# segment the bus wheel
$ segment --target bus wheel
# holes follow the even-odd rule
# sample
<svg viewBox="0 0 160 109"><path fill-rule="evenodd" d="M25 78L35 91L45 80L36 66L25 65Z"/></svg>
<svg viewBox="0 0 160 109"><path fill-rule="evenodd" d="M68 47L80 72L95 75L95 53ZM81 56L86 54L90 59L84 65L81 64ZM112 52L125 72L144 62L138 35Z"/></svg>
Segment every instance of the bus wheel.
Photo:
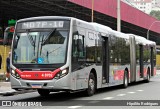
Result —
<svg viewBox="0 0 160 109"><path fill-rule="evenodd" d="M92 96L95 92L96 88L96 84L95 77L93 73L90 73L88 83L88 87L86 91L87 96Z"/></svg>
<svg viewBox="0 0 160 109"><path fill-rule="evenodd" d="M42 96L48 96L50 92L49 90L45 89L38 89L38 93Z"/></svg>
<svg viewBox="0 0 160 109"><path fill-rule="evenodd" d="M148 68L147 73L147 79L144 81L148 83L149 81L150 83L150 73Z"/></svg>
<svg viewBox="0 0 160 109"><path fill-rule="evenodd" d="M123 88L127 88L128 86L128 74L126 70L124 73L123 86Z"/></svg>
<svg viewBox="0 0 160 109"><path fill-rule="evenodd" d="M15 88L14 89L14 90L19 91L19 89Z"/></svg>

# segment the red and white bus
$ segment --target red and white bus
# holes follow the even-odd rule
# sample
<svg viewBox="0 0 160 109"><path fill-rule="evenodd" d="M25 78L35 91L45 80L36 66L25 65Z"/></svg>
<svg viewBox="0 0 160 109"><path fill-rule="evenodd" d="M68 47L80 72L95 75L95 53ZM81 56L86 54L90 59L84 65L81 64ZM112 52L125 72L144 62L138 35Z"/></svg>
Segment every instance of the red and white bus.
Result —
<svg viewBox="0 0 160 109"><path fill-rule="evenodd" d="M15 28L14 37L13 35L11 58L10 62L11 68L11 74L10 78L11 82L11 87L14 89L37 89L39 94L43 96L48 95L52 91L72 91L85 90L86 94L90 96L94 94L96 90L100 88L113 86L122 84L124 87L128 87L128 83L144 80L149 82L150 78L156 74L155 67L156 53L155 49L156 45L155 42L150 41L142 37L131 34L126 34L119 32L115 31L108 27L100 24L87 22L71 17L49 16L44 17L37 17L22 19L17 21Z"/></svg>

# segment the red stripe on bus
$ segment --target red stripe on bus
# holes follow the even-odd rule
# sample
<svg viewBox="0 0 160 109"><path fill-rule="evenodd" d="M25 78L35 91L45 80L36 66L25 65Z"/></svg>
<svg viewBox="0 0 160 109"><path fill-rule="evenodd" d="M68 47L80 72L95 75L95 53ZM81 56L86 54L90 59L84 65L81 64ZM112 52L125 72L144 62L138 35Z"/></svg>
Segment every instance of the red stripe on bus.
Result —
<svg viewBox="0 0 160 109"><path fill-rule="evenodd" d="M148 68L144 68L143 70L143 74L145 78L147 75ZM138 75L140 78L140 70L138 70Z"/></svg>
<svg viewBox="0 0 160 109"><path fill-rule="evenodd" d="M156 68L154 68L154 75L156 75Z"/></svg>
<svg viewBox="0 0 160 109"><path fill-rule="evenodd" d="M114 75L114 80L123 80L124 72L124 70L115 70L117 71L113 71L115 72Z"/></svg>
<svg viewBox="0 0 160 109"><path fill-rule="evenodd" d="M147 70L149 69L145 68L143 69L144 71L143 70L144 74L144 77L147 77Z"/></svg>
<svg viewBox="0 0 160 109"><path fill-rule="evenodd" d="M44 80L53 79L57 73L58 73L62 70L58 69L54 70L53 72L51 71L22 71L18 69L14 70L19 74L22 79L35 80Z"/></svg>

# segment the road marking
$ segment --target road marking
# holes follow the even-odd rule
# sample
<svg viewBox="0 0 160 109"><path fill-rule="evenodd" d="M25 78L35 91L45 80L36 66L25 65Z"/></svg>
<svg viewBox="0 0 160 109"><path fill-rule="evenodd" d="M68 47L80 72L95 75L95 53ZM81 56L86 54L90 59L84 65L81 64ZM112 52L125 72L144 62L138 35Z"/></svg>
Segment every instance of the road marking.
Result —
<svg viewBox="0 0 160 109"><path fill-rule="evenodd" d="M140 92L145 91L143 90L136 90Z"/></svg>
<svg viewBox="0 0 160 109"><path fill-rule="evenodd" d="M71 106L67 108L73 109L78 108L83 106Z"/></svg>
<svg viewBox="0 0 160 109"><path fill-rule="evenodd" d="M115 97L107 97L105 98L102 99L108 100L113 98Z"/></svg>
<svg viewBox="0 0 160 109"><path fill-rule="evenodd" d="M126 92L132 94L137 92Z"/></svg>
<svg viewBox="0 0 160 109"><path fill-rule="evenodd" d="M92 100L94 101L87 102L90 103L97 103L101 101Z"/></svg>
<svg viewBox="0 0 160 109"><path fill-rule="evenodd" d="M116 96L125 96L127 94L119 94Z"/></svg>

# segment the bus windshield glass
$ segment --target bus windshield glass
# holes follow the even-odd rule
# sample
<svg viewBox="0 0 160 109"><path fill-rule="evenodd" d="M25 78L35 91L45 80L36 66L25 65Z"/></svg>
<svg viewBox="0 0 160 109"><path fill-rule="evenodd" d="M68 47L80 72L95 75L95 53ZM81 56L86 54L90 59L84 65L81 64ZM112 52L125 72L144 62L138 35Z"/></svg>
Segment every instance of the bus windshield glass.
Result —
<svg viewBox="0 0 160 109"><path fill-rule="evenodd" d="M67 43L68 31L60 30L53 29L52 31L42 32L31 32L17 33L14 40L13 49L13 63L18 64L18 63L27 64L54 64L63 63L65 62Z"/></svg>

